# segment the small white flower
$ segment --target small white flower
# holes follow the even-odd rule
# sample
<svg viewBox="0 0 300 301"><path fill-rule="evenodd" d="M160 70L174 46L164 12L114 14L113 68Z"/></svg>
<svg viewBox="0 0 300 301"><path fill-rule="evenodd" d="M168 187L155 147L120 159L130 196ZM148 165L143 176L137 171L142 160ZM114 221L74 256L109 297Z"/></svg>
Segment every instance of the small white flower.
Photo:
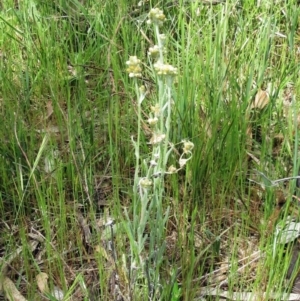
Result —
<svg viewBox="0 0 300 301"><path fill-rule="evenodd" d="M152 118L149 118L147 122L148 122L149 125L152 126L156 125L158 121L158 118L156 117Z"/></svg>
<svg viewBox="0 0 300 301"><path fill-rule="evenodd" d="M130 56L128 61L126 61L126 63L128 66L133 65L137 65L141 63L141 61L136 57L138 56Z"/></svg>
<svg viewBox="0 0 300 301"><path fill-rule="evenodd" d="M180 158L179 161L180 168L183 168L186 164L188 161L188 159Z"/></svg>
<svg viewBox="0 0 300 301"><path fill-rule="evenodd" d="M151 160L150 163L151 166L157 166L158 165L156 161L155 160Z"/></svg>
<svg viewBox="0 0 300 301"><path fill-rule="evenodd" d="M166 135L165 134L153 133L153 135L151 139L150 140L150 144L155 145L160 143L164 140Z"/></svg>
<svg viewBox="0 0 300 301"><path fill-rule="evenodd" d="M158 62L153 65L158 75L165 75L173 76L177 75L177 68L173 67L173 66L168 64L164 64L160 62Z"/></svg>
<svg viewBox="0 0 300 301"><path fill-rule="evenodd" d="M158 160L160 156L159 153L155 153L157 154L154 154L154 158L157 160Z"/></svg>
<svg viewBox="0 0 300 301"><path fill-rule="evenodd" d="M189 151L186 153L181 154L179 161L180 168L183 168L192 157L192 155L191 151ZM185 158L184 157L184 156L189 156Z"/></svg>
<svg viewBox="0 0 300 301"><path fill-rule="evenodd" d="M154 46L149 48L148 55L149 55L154 58L158 56L159 54L159 47L158 45L154 45Z"/></svg>
<svg viewBox="0 0 300 301"><path fill-rule="evenodd" d="M159 34L159 37L161 41L162 45L164 45L166 40L166 35L164 34Z"/></svg>
<svg viewBox="0 0 300 301"><path fill-rule="evenodd" d="M156 104L154 105L156 106L151 106L151 112L155 114L154 115L157 117L161 115L160 114L161 109L158 103Z"/></svg>

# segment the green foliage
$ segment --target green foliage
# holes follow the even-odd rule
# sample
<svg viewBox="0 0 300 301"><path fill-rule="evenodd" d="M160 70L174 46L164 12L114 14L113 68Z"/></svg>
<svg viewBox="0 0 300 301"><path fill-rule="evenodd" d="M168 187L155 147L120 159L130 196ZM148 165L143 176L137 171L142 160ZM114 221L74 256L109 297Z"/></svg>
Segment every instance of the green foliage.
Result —
<svg viewBox="0 0 300 301"><path fill-rule="evenodd" d="M299 167L298 122L299 68L299 9L297 1L140 1L104 1L82 0L63 1L3 0L0 5L0 140L0 176L1 258L7 259L7 264L1 263L1 275L18 281L18 287L29 299L38 300L35 276L42 271L48 273L50 291L56 285L66 292L80 290L82 299L92 295L100 300L110 300L122 295L131 300L144 300L154 288L159 296L173 300L192 300L201 296L201 286L217 286L216 281L226 273L220 271L225 261L228 290L270 291L275 287L282 292L286 286L285 273L289 266L289 249L273 245L274 223L298 210L294 199L295 181L262 188L263 182L256 170L272 180L297 175ZM172 89L169 140L177 151L168 156L169 164L176 164L182 152L181 140L188 139L194 143L193 157L184 170L169 176L157 186L160 213L156 215L157 205L148 202L145 207L151 217L140 229L140 240L154 233L162 239L163 248L154 250L155 240L142 242L153 257L146 258L151 268L143 272L150 282L137 280L137 286L132 288L132 266L128 265L140 218L139 205L132 187L137 187L134 169L140 163L140 176L148 170L144 162L152 156L151 130L146 122L151 112L144 104L138 109L134 86L125 71L129 56L135 55L144 61L141 82L147 90L147 101L151 106L160 100L157 91L158 80L147 58L147 49L155 43L155 34L146 24L147 14L152 7L160 7L167 17L162 29L166 35L167 63L172 63L179 71ZM252 278L252 267L241 260L258 250L264 252L266 258L257 260L256 279ZM261 109L256 102L259 91L268 91L268 104ZM285 196L286 204L280 212L276 212L278 189ZM140 119L139 147L140 157L137 161L133 142L138 138L137 121L139 115ZM23 260L18 254L20 245L23 249ZM159 266L152 268L159 255ZM168 220L163 218L168 207ZM39 246L32 251L34 241Z"/></svg>

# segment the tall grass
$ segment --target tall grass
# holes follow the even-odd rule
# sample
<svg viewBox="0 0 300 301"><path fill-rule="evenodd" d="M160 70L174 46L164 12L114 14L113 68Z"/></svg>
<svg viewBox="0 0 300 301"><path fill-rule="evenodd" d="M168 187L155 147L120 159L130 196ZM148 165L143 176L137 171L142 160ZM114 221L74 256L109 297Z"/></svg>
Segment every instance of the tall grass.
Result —
<svg viewBox="0 0 300 301"><path fill-rule="evenodd" d="M208 1L142 1L140 6L134 1L36 1L28 0L20 2L4 0L1 5L0 20L0 45L1 163L0 173L1 259L1 279L8 276L28 300L40 300L44 294L54 294L56 286L77 300L111 300L121 296L125 300L137 300L150 296L149 288L159 275L159 287L153 300L192 300L200 297L203 286L217 287L221 283L232 292L242 290L263 292L284 291L292 285L285 280L289 262L290 247L274 246L274 228L278 220L285 220L292 210L299 214L293 196L295 181L264 188L250 181L263 182L256 169L272 180L298 174L298 155L299 32L298 28L299 12L297 1L227 1L213 4ZM133 215L135 175L136 157L131 137L137 139L137 116L146 121L150 112L144 107L138 108L134 85L126 72L126 62L131 54L145 60L141 82L147 89L150 102L156 99L157 80L146 60L149 44L154 44L155 34L145 22L149 9L158 6L166 16L164 27L168 60L179 70L172 89L172 108L169 137L178 152L170 155L170 164L177 164L182 148L180 142L186 138L194 143L193 157L184 170L166 177L163 186L163 209L169 207L168 221L153 219L141 232L142 237L153 232L155 227L165 232L162 236L165 247L160 264L151 271L151 280L142 295L133 289L131 263L132 241L128 240L128 222L140 219ZM151 156L149 124L141 122L139 146L142 162ZM39 292L36 278L42 271L48 275L49 292ZM262 109L255 106L255 98L260 90L269 92L268 104ZM241 261L258 250L265 256L241 270ZM284 195L287 204L276 213L279 192ZM138 280L136 286L145 285Z"/></svg>

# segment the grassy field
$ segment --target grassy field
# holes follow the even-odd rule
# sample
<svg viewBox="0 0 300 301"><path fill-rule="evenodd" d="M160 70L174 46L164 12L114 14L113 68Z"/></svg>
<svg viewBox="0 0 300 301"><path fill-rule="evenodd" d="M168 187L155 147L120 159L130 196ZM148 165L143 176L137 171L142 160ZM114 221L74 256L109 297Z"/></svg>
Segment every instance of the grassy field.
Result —
<svg viewBox="0 0 300 301"><path fill-rule="evenodd" d="M197 0L193 1L75 0L2 0L0 4L0 138L0 295L9 300L164 300L168 301L219 300L221 294L235 300L245 300L247 295L235 295L244 291L253 295L252 300L283 300L282 294L291 292L299 263L291 273L290 261L298 242L281 243L279 227L292 218L299 222L299 198L295 179L277 180L298 175L299 165L298 129L300 120L299 107L300 7L296 0ZM158 55L152 59L147 52L158 43ZM151 23L147 22L151 8L160 8L159 17L150 15Z"/></svg>

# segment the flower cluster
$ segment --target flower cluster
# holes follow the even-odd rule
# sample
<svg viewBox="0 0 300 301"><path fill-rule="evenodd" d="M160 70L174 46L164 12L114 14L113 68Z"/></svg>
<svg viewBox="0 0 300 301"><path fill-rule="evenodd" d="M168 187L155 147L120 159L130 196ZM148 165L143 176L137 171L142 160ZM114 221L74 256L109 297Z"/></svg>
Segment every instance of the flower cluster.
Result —
<svg viewBox="0 0 300 301"><path fill-rule="evenodd" d="M148 55L152 57L153 58L157 58L159 55L159 47L158 45L154 45L154 46L149 48Z"/></svg>
<svg viewBox="0 0 300 301"><path fill-rule="evenodd" d="M127 66L128 64L128 68L125 70L129 73L129 77L140 77L142 76L141 72L142 70L140 65L141 61L135 56L130 56L129 60L126 63Z"/></svg>
<svg viewBox="0 0 300 301"><path fill-rule="evenodd" d="M150 126L153 127L157 124L158 120L158 118L156 117L151 118L151 116L147 121Z"/></svg>
<svg viewBox="0 0 300 301"><path fill-rule="evenodd" d="M160 63L161 62L158 62L154 64L154 68L156 71L158 75L169 75L173 76L177 75L177 68L173 67L172 65Z"/></svg>
<svg viewBox="0 0 300 301"><path fill-rule="evenodd" d="M165 14L164 16L163 11L157 8L154 8L150 10L149 15L149 20L147 22L148 24L152 24L160 26L162 26L164 21L165 21Z"/></svg>
<svg viewBox="0 0 300 301"><path fill-rule="evenodd" d="M155 145L160 144L163 140L164 142L164 140L166 136L165 134L157 132L153 132L152 136L150 140L150 144Z"/></svg>
<svg viewBox="0 0 300 301"><path fill-rule="evenodd" d="M142 178L139 183L140 187L144 189L148 189L151 188L152 184L152 181L150 179L146 178Z"/></svg>

